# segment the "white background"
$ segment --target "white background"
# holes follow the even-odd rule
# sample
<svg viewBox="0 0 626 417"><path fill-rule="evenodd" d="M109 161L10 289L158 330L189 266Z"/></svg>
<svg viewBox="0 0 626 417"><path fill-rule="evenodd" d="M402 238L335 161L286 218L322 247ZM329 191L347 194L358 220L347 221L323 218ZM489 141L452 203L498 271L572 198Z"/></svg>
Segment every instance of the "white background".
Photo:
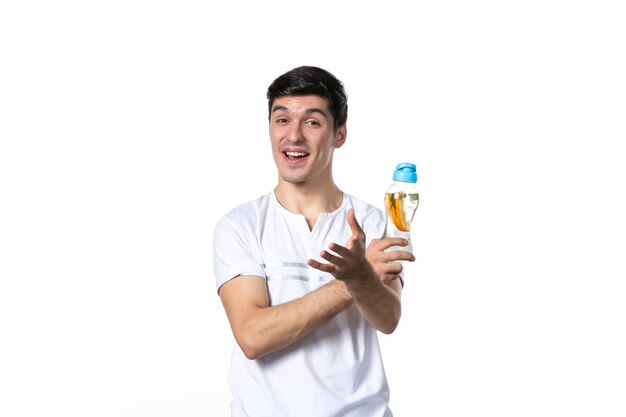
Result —
<svg viewBox="0 0 626 417"><path fill-rule="evenodd" d="M626 286L625 155L621 144L626 138L626 15L621 1L315 1L56 1L3 1L0 6L0 410L1 416L226 416L230 396L226 382L232 339L214 284L211 261L213 225L228 209L271 190L277 180L267 138L266 87L279 74L302 64L323 66L344 81L350 98L348 143L336 153L336 180L342 189L379 206L395 163L407 160L418 164L421 202L412 233L418 260L407 268L402 322L395 334L381 337L395 416L626 416Z"/></svg>

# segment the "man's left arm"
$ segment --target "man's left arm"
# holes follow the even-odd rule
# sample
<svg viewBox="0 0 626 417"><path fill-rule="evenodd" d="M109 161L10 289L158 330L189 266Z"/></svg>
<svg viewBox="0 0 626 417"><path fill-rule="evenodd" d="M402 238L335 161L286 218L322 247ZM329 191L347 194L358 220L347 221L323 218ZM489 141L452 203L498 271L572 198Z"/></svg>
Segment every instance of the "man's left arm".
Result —
<svg viewBox="0 0 626 417"><path fill-rule="evenodd" d="M331 273L336 279L343 281L351 294L360 312L373 327L386 334L392 333L398 325L401 314L401 282L398 276L402 270L402 265L395 261L401 260L412 261L416 258L410 253L402 250L384 252L391 246L402 246L408 243L402 238L386 238L372 241L366 250L365 246L366 238L365 234L356 220L353 210L349 210L347 218L352 234L345 246L334 243L329 244L329 248L335 255L325 250L319 255L329 263L324 264L311 259L307 262L310 266L325 272Z"/></svg>

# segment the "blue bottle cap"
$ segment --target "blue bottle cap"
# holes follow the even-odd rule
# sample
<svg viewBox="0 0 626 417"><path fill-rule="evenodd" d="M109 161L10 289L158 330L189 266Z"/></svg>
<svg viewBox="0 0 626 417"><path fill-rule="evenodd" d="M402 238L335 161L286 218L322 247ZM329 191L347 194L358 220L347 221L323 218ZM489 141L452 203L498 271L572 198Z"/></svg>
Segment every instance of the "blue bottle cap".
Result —
<svg viewBox="0 0 626 417"><path fill-rule="evenodd" d="M393 179L399 181L415 183L417 182L416 165L409 163L398 163L393 175Z"/></svg>

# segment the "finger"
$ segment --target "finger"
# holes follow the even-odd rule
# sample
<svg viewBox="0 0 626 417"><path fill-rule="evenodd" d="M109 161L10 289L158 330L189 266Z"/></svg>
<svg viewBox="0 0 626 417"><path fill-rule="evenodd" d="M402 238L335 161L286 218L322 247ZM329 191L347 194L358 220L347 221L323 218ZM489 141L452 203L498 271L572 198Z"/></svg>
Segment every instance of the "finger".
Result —
<svg viewBox="0 0 626 417"><path fill-rule="evenodd" d="M329 244L329 249L336 253L344 258L353 256L354 254L350 249L341 245L334 243Z"/></svg>
<svg viewBox="0 0 626 417"><path fill-rule="evenodd" d="M334 255L329 252L324 250L325 251L321 251L320 256L332 264L339 266L341 266L345 264L345 260L339 256Z"/></svg>
<svg viewBox="0 0 626 417"><path fill-rule="evenodd" d="M395 261L407 261L412 262L416 259L414 255L410 252L403 250L393 250L395 251L385 252L385 258L388 262Z"/></svg>
<svg viewBox="0 0 626 417"><path fill-rule="evenodd" d="M400 275L402 272L402 268L398 269L389 267L391 268L376 268L375 271L376 275L378 275L383 280L388 278L391 277Z"/></svg>
<svg viewBox="0 0 626 417"><path fill-rule="evenodd" d="M323 272L333 273L331 272L334 271L334 265L321 263L313 259L309 259L308 261L307 259L307 264L311 267L315 269L317 269Z"/></svg>
<svg viewBox="0 0 626 417"><path fill-rule="evenodd" d="M397 262L390 262L385 264L381 267L380 268L383 272L387 274L389 273L394 274L398 274L402 272L403 268L402 264L401 264Z"/></svg>
<svg viewBox="0 0 626 417"><path fill-rule="evenodd" d="M397 279L401 276L398 274L386 274L382 282L389 283L395 279Z"/></svg>
<svg viewBox="0 0 626 417"><path fill-rule="evenodd" d="M379 274L378 276L381 281L386 284L388 284L394 280L399 278L401 276L398 274Z"/></svg>
<svg viewBox="0 0 626 417"><path fill-rule="evenodd" d="M349 225L352 232L352 235L357 237L359 239L363 239L365 238L365 234L357 221L354 213L354 209L349 209L348 213L347 214L347 220Z"/></svg>
<svg viewBox="0 0 626 417"><path fill-rule="evenodd" d="M393 246L401 246L403 247L408 245L408 240L403 238L395 237L390 237L388 238L384 238L379 241L380 247L381 247L383 251Z"/></svg>
<svg viewBox="0 0 626 417"><path fill-rule="evenodd" d="M394 275L390 277L389 278L386 282L386 284L388 284L397 279L401 279L401 276L399 275Z"/></svg>

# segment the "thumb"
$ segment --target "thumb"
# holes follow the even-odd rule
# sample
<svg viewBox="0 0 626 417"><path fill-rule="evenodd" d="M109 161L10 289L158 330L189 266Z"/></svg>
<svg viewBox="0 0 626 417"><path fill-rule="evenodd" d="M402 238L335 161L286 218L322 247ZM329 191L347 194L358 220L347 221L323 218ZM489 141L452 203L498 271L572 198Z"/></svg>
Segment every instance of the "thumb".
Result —
<svg viewBox="0 0 626 417"><path fill-rule="evenodd" d="M347 220L352 233L348 241L347 245L350 249L354 249L358 247L364 250L366 242L365 234L358 223L354 214L354 210L350 209L347 214Z"/></svg>
<svg viewBox="0 0 626 417"><path fill-rule="evenodd" d="M347 214L347 220L349 225L352 232L353 237L362 238L366 237L356 218L354 213L354 209L350 208Z"/></svg>

